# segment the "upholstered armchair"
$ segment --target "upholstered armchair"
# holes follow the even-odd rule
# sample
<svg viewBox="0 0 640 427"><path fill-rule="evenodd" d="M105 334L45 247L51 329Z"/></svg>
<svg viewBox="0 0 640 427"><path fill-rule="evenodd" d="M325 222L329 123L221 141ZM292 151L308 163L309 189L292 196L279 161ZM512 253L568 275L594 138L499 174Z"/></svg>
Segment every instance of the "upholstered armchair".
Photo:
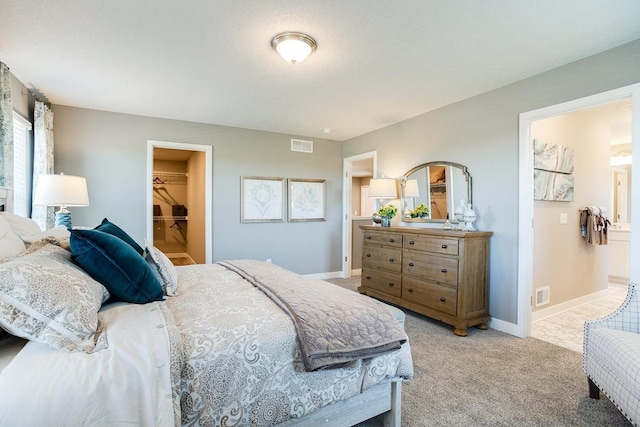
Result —
<svg viewBox="0 0 640 427"><path fill-rule="evenodd" d="M601 390L635 426L640 420L640 298L635 284L630 284L627 296L623 304L611 314L601 319L585 322L584 332L583 369L588 378L589 396L598 400Z"/></svg>

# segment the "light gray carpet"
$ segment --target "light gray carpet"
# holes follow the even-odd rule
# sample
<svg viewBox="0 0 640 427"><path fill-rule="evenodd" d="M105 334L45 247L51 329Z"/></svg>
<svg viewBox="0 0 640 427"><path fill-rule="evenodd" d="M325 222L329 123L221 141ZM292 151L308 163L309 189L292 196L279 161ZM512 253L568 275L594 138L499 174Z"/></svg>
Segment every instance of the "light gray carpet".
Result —
<svg viewBox="0 0 640 427"><path fill-rule="evenodd" d="M452 327L404 309L407 316L405 326L411 344L415 373L414 379L403 385L402 408L402 426L627 426L631 425L604 395L598 400L589 399L587 381L581 369L582 354L532 338L522 339L491 329L483 331L471 327L468 337L458 337L452 334ZM358 277L350 279L331 279L327 281L355 291L360 282ZM381 425L378 419L360 425L364 427Z"/></svg>

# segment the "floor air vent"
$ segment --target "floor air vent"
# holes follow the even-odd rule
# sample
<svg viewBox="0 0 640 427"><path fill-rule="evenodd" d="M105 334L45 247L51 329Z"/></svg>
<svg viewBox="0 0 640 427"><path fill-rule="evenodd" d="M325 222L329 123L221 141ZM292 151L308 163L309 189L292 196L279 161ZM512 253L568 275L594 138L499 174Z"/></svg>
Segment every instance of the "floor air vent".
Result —
<svg viewBox="0 0 640 427"><path fill-rule="evenodd" d="M291 139L291 151L298 152L309 153L313 153L313 141L302 140L296 139Z"/></svg>
<svg viewBox="0 0 640 427"><path fill-rule="evenodd" d="M537 288L536 291L536 307L548 304L549 302L549 296L550 290L549 285L545 287Z"/></svg>

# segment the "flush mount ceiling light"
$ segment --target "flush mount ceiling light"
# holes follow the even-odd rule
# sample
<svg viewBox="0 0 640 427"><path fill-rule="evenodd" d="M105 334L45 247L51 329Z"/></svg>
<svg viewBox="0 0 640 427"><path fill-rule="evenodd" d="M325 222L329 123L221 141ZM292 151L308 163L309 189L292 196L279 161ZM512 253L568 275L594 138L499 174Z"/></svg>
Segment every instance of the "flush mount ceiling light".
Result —
<svg viewBox="0 0 640 427"><path fill-rule="evenodd" d="M294 64L304 61L310 53L316 49L317 44L313 38L305 34L296 32L285 32L275 36L271 42L272 47L287 61Z"/></svg>

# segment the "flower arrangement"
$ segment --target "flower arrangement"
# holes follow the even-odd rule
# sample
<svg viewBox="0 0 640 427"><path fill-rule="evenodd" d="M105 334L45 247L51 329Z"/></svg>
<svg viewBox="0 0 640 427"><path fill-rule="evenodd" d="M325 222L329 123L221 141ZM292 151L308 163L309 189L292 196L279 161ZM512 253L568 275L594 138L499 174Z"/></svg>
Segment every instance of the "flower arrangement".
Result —
<svg viewBox="0 0 640 427"><path fill-rule="evenodd" d="M414 210L411 214L412 219L413 218L419 218L428 217L429 213L429 209L424 203L420 203Z"/></svg>
<svg viewBox="0 0 640 427"><path fill-rule="evenodd" d="M378 212L379 215L384 218L389 218L389 219L393 218L396 215L397 211L397 207L391 204L387 204L379 209Z"/></svg>

